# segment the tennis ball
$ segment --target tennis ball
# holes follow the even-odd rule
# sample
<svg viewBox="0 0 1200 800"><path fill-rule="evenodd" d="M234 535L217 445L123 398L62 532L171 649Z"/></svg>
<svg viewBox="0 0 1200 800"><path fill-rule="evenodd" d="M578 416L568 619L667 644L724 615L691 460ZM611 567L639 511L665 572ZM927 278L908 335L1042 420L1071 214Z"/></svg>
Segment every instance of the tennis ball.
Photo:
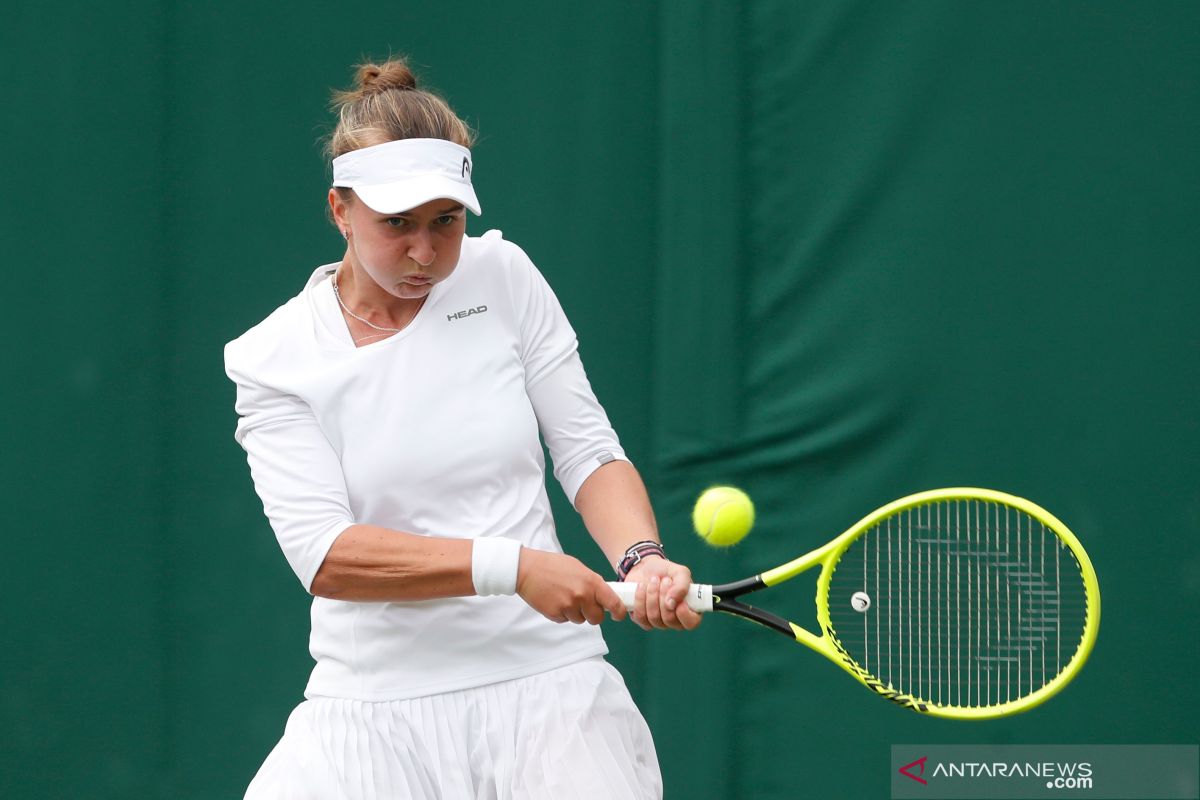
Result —
<svg viewBox="0 0 1200 800"><path fill-rule="evenodd" d="M727 486L718 486L707 489L700 495L693 510L693 522L696 533L711 545L718 547L727 547L738 543L750 530L754 522L754 506L749 497L741 490Z"/></svg>

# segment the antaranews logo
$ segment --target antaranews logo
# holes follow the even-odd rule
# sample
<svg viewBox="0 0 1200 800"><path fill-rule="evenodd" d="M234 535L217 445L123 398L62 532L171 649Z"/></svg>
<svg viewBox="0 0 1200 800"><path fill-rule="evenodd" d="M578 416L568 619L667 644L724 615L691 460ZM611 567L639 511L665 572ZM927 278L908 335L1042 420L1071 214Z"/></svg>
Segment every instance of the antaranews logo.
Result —
<svg viewBox="0 0 1200 800"><path fill-rule="evenodd" d="M1009 779L1037 778L1044 781L1047 789L1089 789L1093 787L1093 769L1091 763L1084 761L1069 762L1049 761L1032 762L937 761L930 771L930 777L961 778ZM924 756L899 768L899 773L923 785L928 785L929 781L924 778L928 756Z"/></svg>
<svg viewBox="0 0 1200 800"><path fill-rule="evenodd" d="M1200 800L1200 748L1192 745L966 745L912 744L891 746L891 796L896 800L915 798L922 800L972 800L976 798L1003 798L1007 800L1051 798L1121 797L1130 800L1166 799Z"/></svg>

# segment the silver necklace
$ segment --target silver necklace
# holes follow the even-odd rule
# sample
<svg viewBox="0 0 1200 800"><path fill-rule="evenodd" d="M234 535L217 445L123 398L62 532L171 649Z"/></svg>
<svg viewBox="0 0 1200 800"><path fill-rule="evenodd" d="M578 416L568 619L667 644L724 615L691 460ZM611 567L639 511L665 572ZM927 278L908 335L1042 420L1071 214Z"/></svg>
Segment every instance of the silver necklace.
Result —
<svg viewBox="0 0 1200 800"><path fill-rule="evenodd" d="M350 316L368 326L384 333L359 338L353 341L361 341L368 338L376 338L381 335L388 335L400 332L403 328L395 328L379 326L356 314L348 307L341 297L338 284L338 274L336 271L331 279L334 293L337 300L342 309Z"/></svg>

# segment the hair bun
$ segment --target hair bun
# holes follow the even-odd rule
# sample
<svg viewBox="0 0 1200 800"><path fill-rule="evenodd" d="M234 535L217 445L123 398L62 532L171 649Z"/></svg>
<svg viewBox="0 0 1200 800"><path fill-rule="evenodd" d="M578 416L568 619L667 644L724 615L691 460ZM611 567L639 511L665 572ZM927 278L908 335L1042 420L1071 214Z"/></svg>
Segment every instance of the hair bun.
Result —
<svg viewBox="0 0 1200 800"><path fill-rule="evenodd" d="M355 81L361 93L370 94L386 91L390 89L407 90L417 90L417 80L404 59L390 59L382 64L366 63L358 65Z"/></svg>
<svg viewBox="0 0 1200 800"><path fill-rule="evenodd" d="M474 135L467 124L458 117L443 98L418 85L418 81L405 58L393 56L382 62L367 61L356 66L353 88L332 93L331 109L335 111L338 119L336 127L327 140L326 153L332 159L358 149L397 140L413 138L429 138L442 139L470 148L474 140Z"/></svg>

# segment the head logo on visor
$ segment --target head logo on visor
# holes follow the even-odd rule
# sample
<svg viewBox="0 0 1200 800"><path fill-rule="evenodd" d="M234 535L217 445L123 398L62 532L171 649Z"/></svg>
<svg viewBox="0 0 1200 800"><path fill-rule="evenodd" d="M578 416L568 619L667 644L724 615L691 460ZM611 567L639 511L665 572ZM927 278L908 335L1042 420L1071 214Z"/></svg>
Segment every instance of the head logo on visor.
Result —
<svg viewBox="0 0 1200 800"><path fill-rule="evenodd" d="M481 208L471 183L472 164L470 151L460 145L442 139L416 138L393 141L349 152L333 160L333 186L351 188L370 209L383 214L401 213L432 200L445 198L458 201L477 215L481 214Z"/></svg>

